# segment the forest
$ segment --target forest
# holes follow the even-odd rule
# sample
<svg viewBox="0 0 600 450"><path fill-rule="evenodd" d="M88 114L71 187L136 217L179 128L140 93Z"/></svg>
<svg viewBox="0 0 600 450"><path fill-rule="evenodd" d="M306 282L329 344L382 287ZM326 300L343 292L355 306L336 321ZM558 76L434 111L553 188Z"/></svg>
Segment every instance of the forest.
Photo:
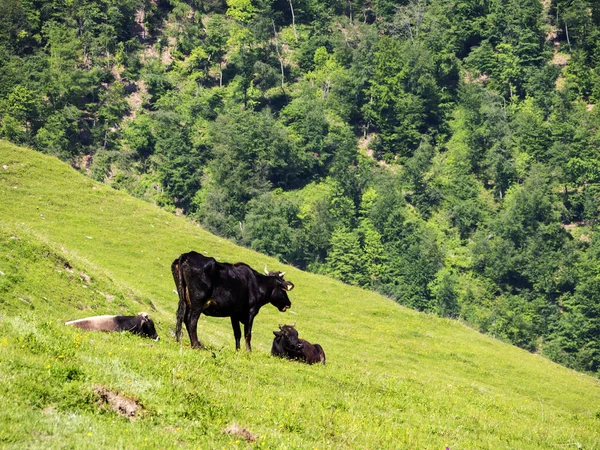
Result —
<svg viewBox="0 0 600 450"><path fill-rule="evenodd" d="M600 3L592 0L5 0L0 3L0 138L56 156L96 180L190 218L209 231L300 268L379 292L407 307L463 321L478 330L581 371L600 373L600 236L597 232L600 203L600 30Z"/></svg>

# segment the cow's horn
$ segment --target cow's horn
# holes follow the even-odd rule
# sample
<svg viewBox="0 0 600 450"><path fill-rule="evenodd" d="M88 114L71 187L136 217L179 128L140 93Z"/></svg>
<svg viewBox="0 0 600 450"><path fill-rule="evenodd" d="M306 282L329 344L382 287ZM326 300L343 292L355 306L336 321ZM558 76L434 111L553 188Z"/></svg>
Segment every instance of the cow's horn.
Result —
<svg viewBox="0 0 600 450"><path fill-rule="evenodd" d="M265 264L264 271L265 275L269 275L269 272L266 265Z"/></svg>
<svg viewBox="0 0 600 450"><path fill-rule="evenodd" d="M148 320L149 318L148 313L144 312L140 312L138 315L142 317L143 319Z"/></svg>
<svg viewBox="0 0 600 450"><path fill-rule="evenodd" d="M283 278L286 272L280 272L279 276Z"/></svg>

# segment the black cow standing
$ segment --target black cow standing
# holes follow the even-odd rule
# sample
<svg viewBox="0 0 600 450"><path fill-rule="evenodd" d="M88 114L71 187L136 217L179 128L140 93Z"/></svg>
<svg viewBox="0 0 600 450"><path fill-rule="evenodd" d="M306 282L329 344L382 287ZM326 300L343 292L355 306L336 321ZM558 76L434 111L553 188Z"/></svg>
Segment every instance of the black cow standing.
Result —
<svg viewBox="0 0 600 450"><path fill-rule="evenodd" d="M275 338L272 345L271 354L274 356L302 361L309 364L320 363L325 364L326 360L323 348L318 344L311 344L307 341L298 337L298 333L294 325L279 325L280 331L274 331Z"/></svg>
<svg viewBox="0 0 600 450"><path fill-rule="evenodd" d="M266 275L262 275L243 263L230 264L217 262L214 258L204 256L194 251L183 254L172 263L172 272L179 296L179 303L177 313L176 336L178 342L181 337L181 325L184 321L189 335L192 348L202 347L197 337L197 322L201 314L217 317L230 317L236 344L236 350L240 348L241 331L240 322L244 325L245 342L247 350L251 351L251 335L253 322L261 307L269 302L283 312L292 306L286 291L292 291L294 284L283 279L284 273L267 272L265 267Z"/></svg>

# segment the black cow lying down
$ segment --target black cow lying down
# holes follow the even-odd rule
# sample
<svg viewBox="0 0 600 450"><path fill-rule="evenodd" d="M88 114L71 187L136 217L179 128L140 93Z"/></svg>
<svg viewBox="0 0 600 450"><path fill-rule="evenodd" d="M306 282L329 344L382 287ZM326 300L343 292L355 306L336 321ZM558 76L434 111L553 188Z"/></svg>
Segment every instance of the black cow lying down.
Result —
<svg viewBox="0 0 600 450"><path fill-rule="evenodd" d="M326 360L323 348L318 344L311 344L307 341L298 337L298 333L294 325L279 325L280 331L273 331L275 336L270 354L274 356L302 361L309 364L320 363L325 364Z"/></svg>
<svg viewBox="0 0 600 450"><path fill-rule="evenodd" d="M97 316L75 320L65 322L65 325L74 326L80 329L91 331L128 331L138 335L150 337L156 341L160 339L156 332L154 323L145 312L141 312L135 316L113 316L109 315Z"/></svg>
<svg viewBox="0 0 600 450"><path fill-rule="evenodd" d="M183 322L186 326L192 348L202 348L197 336L197 323L201 314L216 317L230 317L235 340L236 349L240 348L241 331L240 322L244 325L245 342L247 350L251 351L251 338L253 322L261 307L270 303L283 313L292 306L287 294L295 286L290 282L283 279L284 273L269 272L265 266L265 274L260 274L244 263L220 263L213 259L193 251L182 255L172 262L172 273L179 297L179 302L176 317L176 340L180 341Z"/></svg>

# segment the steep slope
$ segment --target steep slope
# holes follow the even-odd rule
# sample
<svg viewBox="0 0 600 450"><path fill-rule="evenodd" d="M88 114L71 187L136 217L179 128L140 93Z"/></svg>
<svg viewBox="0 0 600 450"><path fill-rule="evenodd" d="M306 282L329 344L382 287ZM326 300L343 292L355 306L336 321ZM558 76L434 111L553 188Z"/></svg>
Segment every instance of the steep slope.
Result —
<svg viewBox="0 0 600 450"><path fill-rule="evenodd" d="M216 237L185 220L81 176L62 162L0 141L0 404L0 443L10 448L118 447L167 448L189 445L198 448L423 448L441 449L504 448L534 449L563 447L600 448L600 383L595 379L572 371L464 327L460 323L410 311L381 296L344 285L328 278L305 273ZM297 288L291 293L292 311L284 314L266 305L255 320L253 353L235 352L229 320L202 317L198 336L211 349L194 352L171 337L177 300L170 274L170 262L181 253L192 249L203 251L227 262L244 261L256 268L284 269ZM156 343L125 334L87 334L62 326L64 320L100 313L134 313L146 309L157 321L161 341ZM272 332L279 323L296 323L301 337L322 344L327 355L328 366L306 366L269 357ZM102 393L108 390L138 404L142 409L135 419L125 418L113 411ZM234 423L248 430L256 440L249 441L240 433L223 431Z"/></svg>

